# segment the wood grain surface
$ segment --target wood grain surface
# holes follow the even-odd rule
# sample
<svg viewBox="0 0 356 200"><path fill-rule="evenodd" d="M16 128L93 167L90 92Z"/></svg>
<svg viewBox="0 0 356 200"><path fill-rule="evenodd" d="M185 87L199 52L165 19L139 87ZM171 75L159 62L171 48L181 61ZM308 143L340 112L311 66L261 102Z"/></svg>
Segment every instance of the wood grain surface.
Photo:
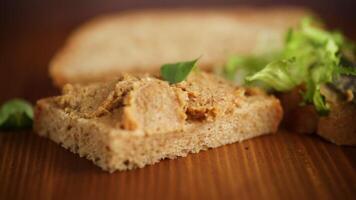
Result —
<svg viewBox="0 0 356 200"><path fill-rule="evenodd" d="M131 171L110 174L101 170L90 162L71 153L47 139L39 137L30 131L0 132L0 200L25 199L87 199L258 199L356 199L356 147L340 147L327 142L315 136L296 134L281 130L275 135L265 136L239 143L229 145L174 160L165 160L155 165ZM14 97L26 98L34 103L37 99L59 93L53 86L47 74L47 65L52 55L60 47L71 30L84 20L97 14L115 10L129 9L139 7L191 5L199 5L205 2L210 6L223 4L213 0L176 3L168 1L158 1L154 2L141 0L133 1L125 0L121 2L92 0L85 1L51 0L46 1L34 0L27 1L15 0L5 0L0 3L0 103ZM307 5L317 11L328 23L332 27L339 27L351 38L356 39L355 6L352 1L331 1L327 4L322 1L305 1L297 3ZM222 5L240 3L242 1L227 1ZM274 1L264 1L257 4L272 3Z"/></svg>

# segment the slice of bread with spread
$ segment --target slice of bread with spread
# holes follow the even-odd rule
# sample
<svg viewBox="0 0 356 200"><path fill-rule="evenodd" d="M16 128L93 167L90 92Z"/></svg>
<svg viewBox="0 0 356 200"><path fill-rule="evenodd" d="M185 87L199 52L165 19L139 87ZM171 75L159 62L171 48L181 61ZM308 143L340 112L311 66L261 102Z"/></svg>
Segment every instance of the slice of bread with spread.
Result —
<svg viewBox="0 0 356 200"><path fill-rule="evenodd" d="M276 49L282 46L285 33L288 28L297 25L301 18L310 14L305 9L290 7L265 7L261 8L236 8L214 9L159 9L123 12L119 14L99 17L89 21L72 34L64 46L54 57L50 63L50 74L55 84L61 86L67 83L85 83L112 78L124 72L157 72L162 64L180 60L188 60L202 56L199 62L201 67L207 69L222 65L230 55L237 55L264 52Z"/></svg>
<svg viewBox="0 0 356 200"><path fill-rule="evenodd" d="M237 87L214 75L198 71L191 74L186 81L175 84L171 84L158 78L148 75L124 75L115 80L86 85L68 84L64 87L62 96L43 99L38 101L35 110L35 118L34 129L39 135L47 137L66 148L92 161L103 169L112 172L116 170L127 170L155 163L166 158L174 158L210 148L241 141L258 136L276 132L282 116L282 110L279 100L256 89Z"/></svg>
<svg viewBox="0 0 356 200"><path fill-rule="evenodd" d="M325 86L323 90L326 100L330 106L330 113L326 116L319 116L313 105L300 106L303 97L302 97L300 88L297 88L289 92L278 95L284 111L283 125L290 130L294 132L310 134L311 133L315 133L327 140L338 145L356 146L356 127L355 123L356 115L356 105L355 103L341 97L341 95L328 90Z"/></svg>

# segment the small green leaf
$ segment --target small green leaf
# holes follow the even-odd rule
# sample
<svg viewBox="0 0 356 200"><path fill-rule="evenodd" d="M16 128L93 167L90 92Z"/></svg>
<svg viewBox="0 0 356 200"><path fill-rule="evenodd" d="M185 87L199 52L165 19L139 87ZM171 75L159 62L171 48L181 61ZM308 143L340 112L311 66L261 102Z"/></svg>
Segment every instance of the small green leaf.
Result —
<svg viewBox="0 0 356 200"><path fill-rule="evenodd" d="M33 118L33 109L31 104L26 101L19 99L13 99L3 104L0 109L0 129L16 129L30 127L32 126Z"/></svg>
<svg viewBox="0 0 356 200"><path fill-rule="evenodd" d="M185 80L193 69L195 65L199 58L196 59L191 61L189 61L181 62L168 64L164 64L161 68L160 70L162 78L172 84L178 83Z"/></svg>

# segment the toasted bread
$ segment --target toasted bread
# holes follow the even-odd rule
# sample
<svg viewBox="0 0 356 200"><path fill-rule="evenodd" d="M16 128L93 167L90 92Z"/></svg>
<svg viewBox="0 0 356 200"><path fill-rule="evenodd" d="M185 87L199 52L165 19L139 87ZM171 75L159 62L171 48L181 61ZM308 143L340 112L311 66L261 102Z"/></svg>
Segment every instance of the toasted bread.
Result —
<svg viewBox="0 0 356 200"><path fill-rule="evenodd" d="M278 99L263 93L231 85L224 80L216 76L201 72L195 75L191 75L189 79L180 83L171 85L166 82L151 76L130 76L126 75L116 80L103 83L95 83L84 86L78 85L66 85L62 96L38 100L35 110L35 121L34 126L36 133L49 138L75 153L84 156L102 168L111 172L117 170L127 170L155 163L164 158L174 158L210 148L241 141L258 136L276 132L282 116L282 110Z"/></svg>

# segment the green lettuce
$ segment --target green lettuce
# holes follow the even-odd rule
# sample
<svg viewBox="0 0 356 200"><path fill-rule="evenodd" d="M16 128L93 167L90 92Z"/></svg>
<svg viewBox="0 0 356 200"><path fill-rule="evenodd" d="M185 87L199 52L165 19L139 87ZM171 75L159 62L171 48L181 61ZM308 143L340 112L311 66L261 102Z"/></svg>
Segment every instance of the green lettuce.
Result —
<svg viewBox="0 0 356 200"><path fill-rule="evenodd" d="M237 72L240 73L245 73L245 75L251 75L259 71L264 68L265 64L266 65L273 60L268 56L255 56L251 55L247 56L231 56L228 60L224 68L223 69L223 73L227 79L236 81Z"/></svg>
<svg viewBox="0 0 356 200"><path fill-rule="evenodd" d="M352 44L348 41L338 32L329 32L319 28L314 23L310 18L304 18L298 28L289 30L287 34L284 46L282 50L266 64L261 62L256 66L245 62L243 68L238 65L230 66L226 65L225 68L231 68L229 72L237 72L241 69L249 71L245 77L245 81L249 84L253 84L257 82L261 82L269 88L282 92L288 91L300 85L305 85L306 89L303 95L304 103L309 103L313 104L320 115L326 115L329 111L329 106L320 90L321 85L331 83L341 75L356 75L356 67L345 66L341 64L342 52L350 52L355 53ZM267 60L264 56L255 59Z"/></svg>

